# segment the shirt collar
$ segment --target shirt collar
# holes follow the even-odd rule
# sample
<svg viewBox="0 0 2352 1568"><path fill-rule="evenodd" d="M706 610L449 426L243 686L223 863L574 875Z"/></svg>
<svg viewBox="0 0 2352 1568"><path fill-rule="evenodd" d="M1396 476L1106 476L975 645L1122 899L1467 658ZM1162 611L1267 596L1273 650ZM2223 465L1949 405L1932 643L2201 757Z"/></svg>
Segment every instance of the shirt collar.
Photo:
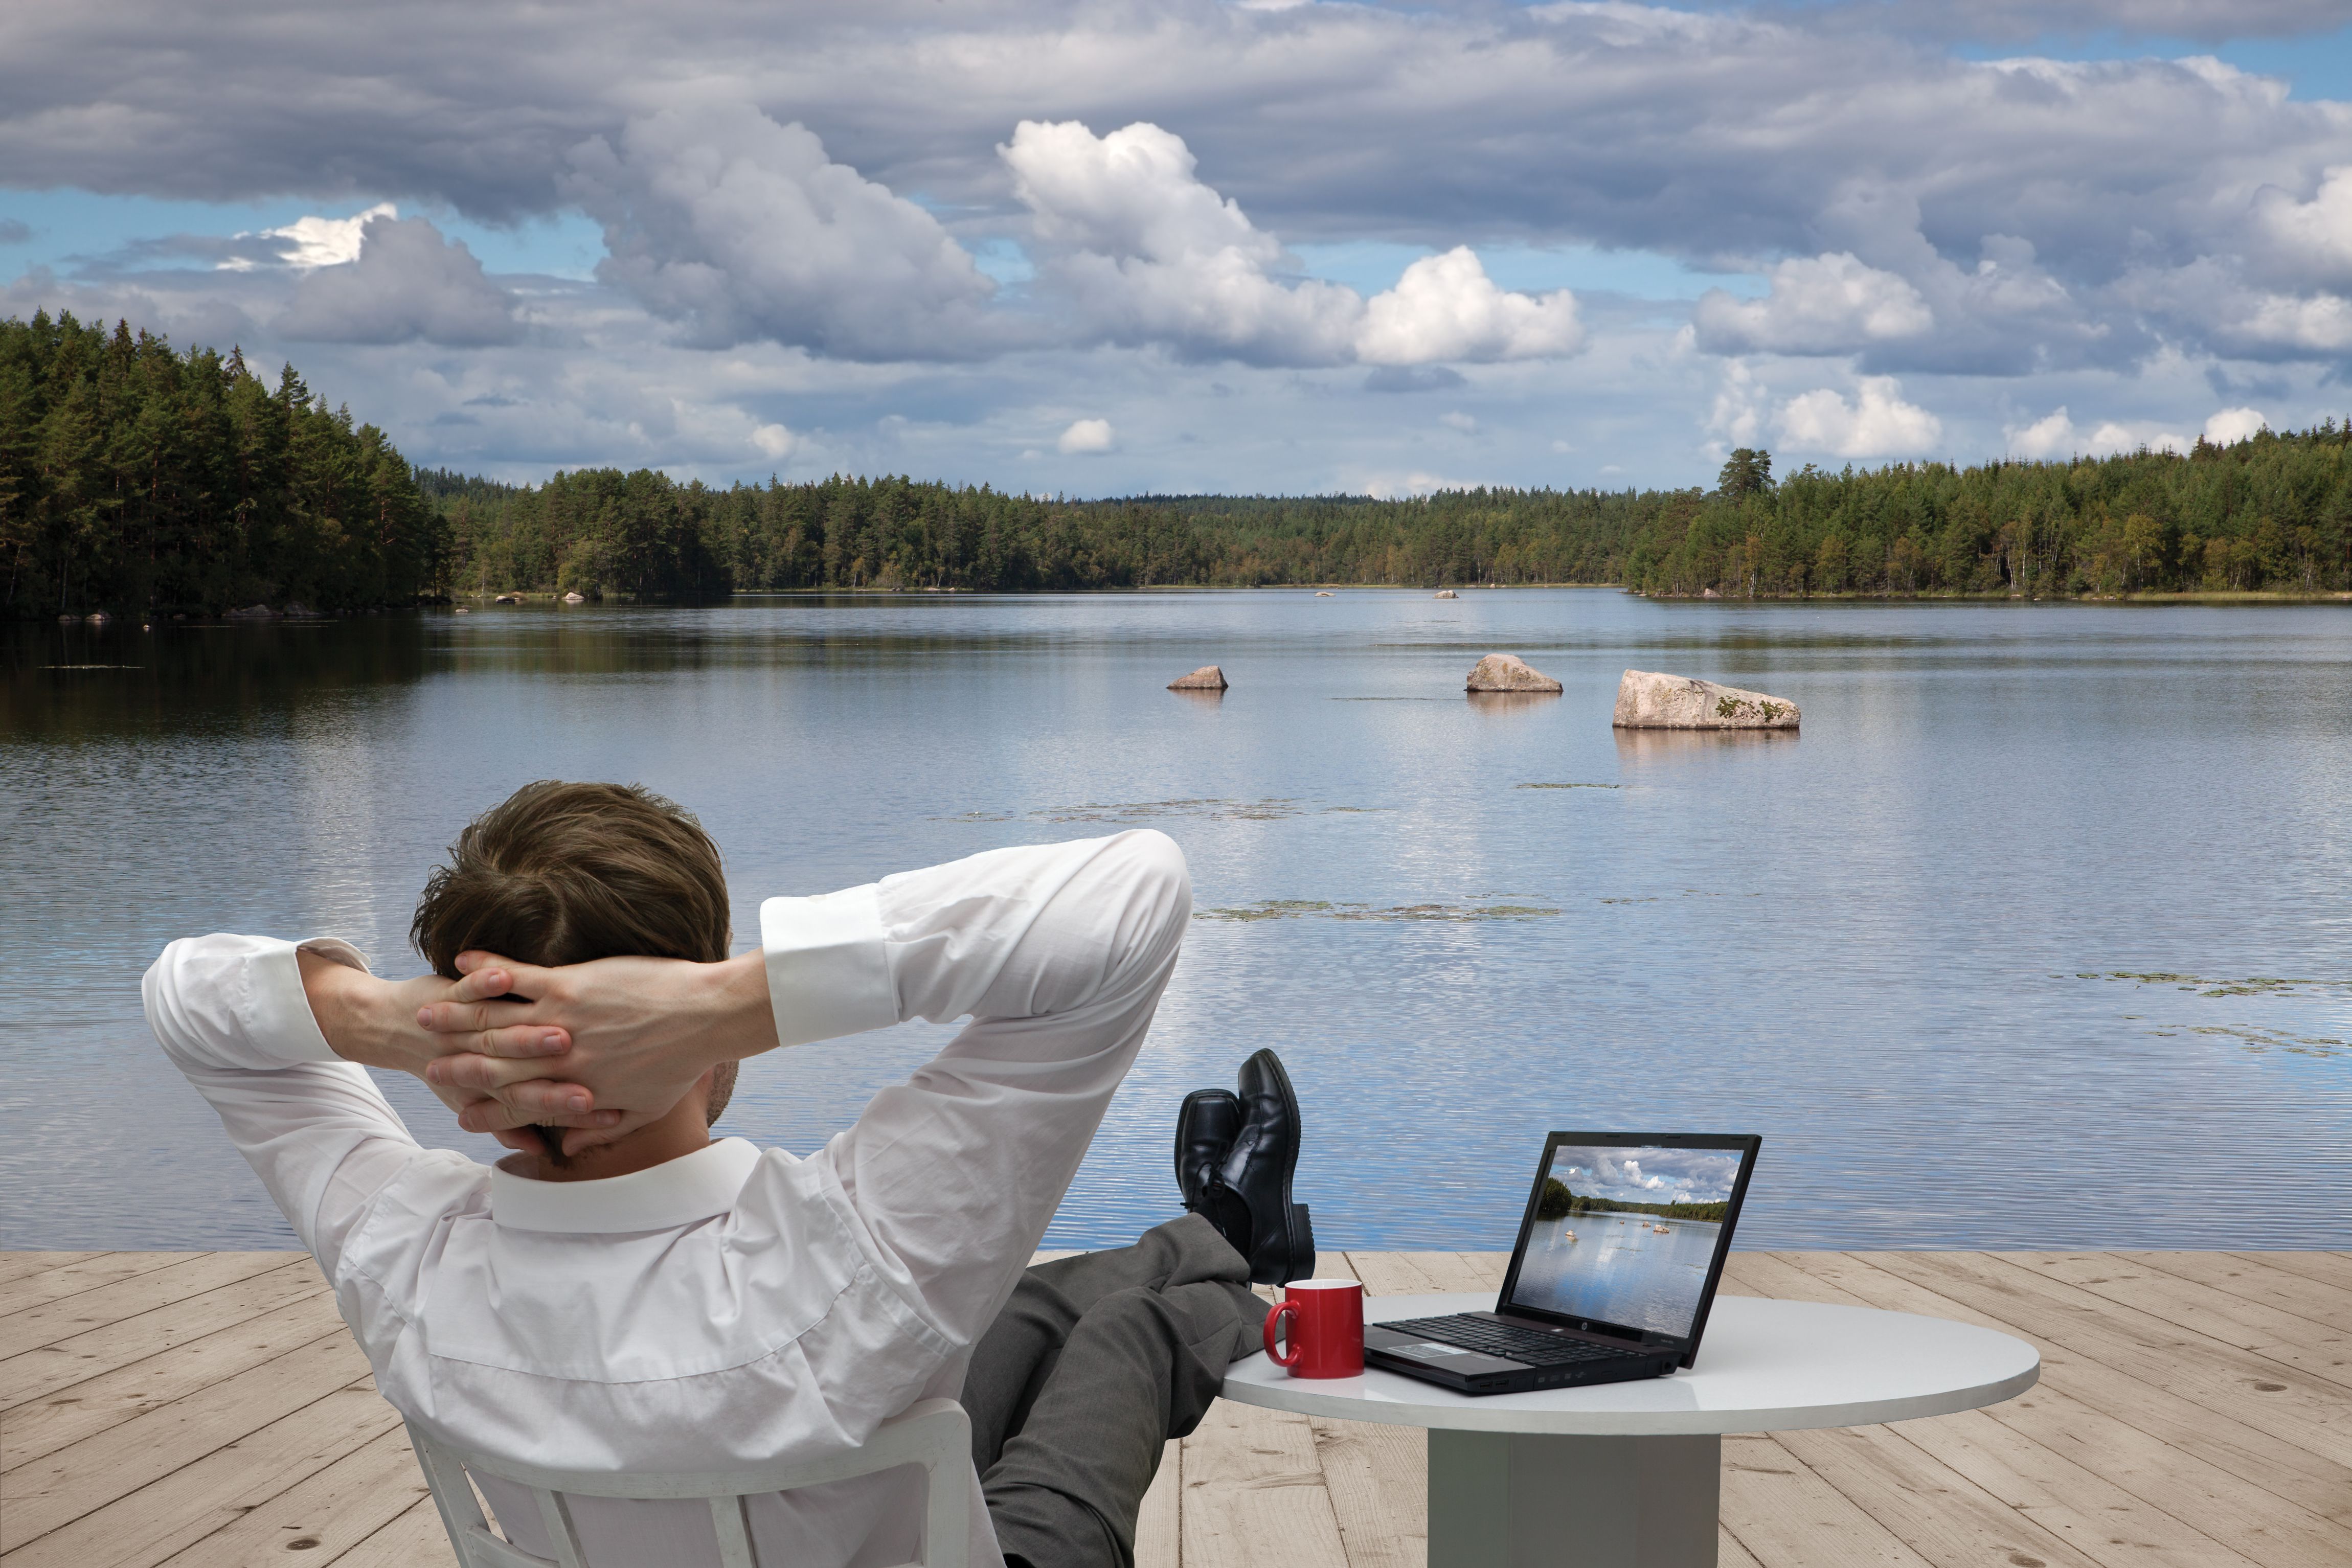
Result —
<svg viewBox="0 0 2352 1568"><path fill-rule="evenodd" d="M490 1204L493 1221L506 1228L555 1233L613 1234L675 1228L730 1210L761 1155L756 1145L730 1136L693 1153L625 1176L572 1182L541 1181L491 1167Z"/></svg>

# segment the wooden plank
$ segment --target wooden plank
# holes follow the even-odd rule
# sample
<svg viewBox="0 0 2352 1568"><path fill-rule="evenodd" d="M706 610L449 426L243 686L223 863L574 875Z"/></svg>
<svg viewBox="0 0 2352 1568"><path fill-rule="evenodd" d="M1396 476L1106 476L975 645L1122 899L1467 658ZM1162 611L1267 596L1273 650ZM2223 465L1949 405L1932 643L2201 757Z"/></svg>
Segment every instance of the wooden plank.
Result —
<svg viewBox="0 0 2352 1568"><path fill-rule="evenodd" d="M317 1271L289 1269L273 1270L0 1361L0 1410L5 1410L145 1362L149 1358L301 1301L317 1302L329 1320L339 1323L332 1297Z"/></svg>
<svg viewBox="0 0 2352 1568"><path fill-rule="evenodd" d="M0 1288L26 1277L101 1256L98 1251L16 1251L0 1253ZM7 1310L5 1290L0 1289L0 1314Z"/></svg>
<svg viewBox="0 0 2352 1568"><path fill-rule="evenodd" d="M1735 1435L1724 1438L1725 1463L1722 1482L1722 1525L1766 1568L1937 1568L1769 1437Z"/></svg>
<svg viewBox="0 0 2352 1568"><path fill-rule="evenodd" d="M1922 1449L1910 1428L1941 1427L1945 1419L1906 1424L1902 1435L1886 1426L1780 1433L1780 1446L1924 1559L1937 1564L2001 1563L2022 1556L2040 1559L2053 1568L2098 1568L2109 1560L2085 1547L2060 1521L2057 1524L1985 1487L1982 1479L1948 1464L1945 1455ZM2216 1559L2210 1568L2251 1568L2232 1555Z"/></svg>
<svg viewBox="0 0 2352 1568"><path fill-rule="evenodd" d="M0 1358L9 1357L204 1293L224 1285L277 1270L310 1266L307 1258L280 1252L184 1253L167 1265L100 1284L0 1317ZM62 1270L36 1279L49 1279L71 1271Z"/></svg>
<svg viewBox="0 0 2352 1568"><path fill-rule="evenodd" d="M2124 1374L2339 1465L2352 1466L2352 1409L2334 1385L2316 1382L2270 1360L2247 1354L1984 1253L1884 1253L1871 1255L1878 1267L2017 1326L2037 1342Z"/></svg>
<svg viewBox="0 0 2352 1568"><path fill-rule="evenodd" d="M1422 1264L1422 1255L1387 1252L1352 1252L1345 1255L1350 1271L1365 1283L1369 1295L1384 1295L1436 1293L1453 1287L1439 1283Z"/></svg>
<svg viewBox="0 0 2352 1568"><path fill-rule="evenodd" d="M1347 1555L1325 1483L1312 1430L1305 1416L1215 1400L1198 1430L1184 1440L1181 1523L1184 1568L1347 1568Z"/></svg>
<svg viewBox="0 0 2352 1568"><path fill-rule="evenodd" d="M9 1412L0 1440L0 1473L11 1472L36 1459L237 1375L271 1364L289 1353L325 1339L345 1338L345 1328L323 1291L142 1362L76 1385L58 1394ZM349 1364L332 1357L348 1379Z"/></svg>
<svg viewBox="0 0 2352 1568"><path fill-rule="evenodd" d="M163 1475L147 1486L37 1538L5 1556L8 1568L148 1568L235 1521L346 1455L398 1427L399 1416L367 1385L358 1382Z"/></svg>
<svg viewBox="0 0 2352 1568"><path fill-rule="evenodd" d="M1308 1422L1349 1568L1425 1568L1427 1558L1427 1434L1419 1427L1315 1418Z"/></svg>
<svg viewBox="0 0 2352 1568"><path fill-rule="evenodd" d="M347 1337L321 1339L238 1376L216 1383L38 1458L9 1474L9 1507L0 1523L0 1552L35 1540L131 1493L223 1447L239 1444L249 1435L343 1388L368 1373L364 1360Z"/></svg>
<svg viewBox="0 0 2352 1568"><path fill-rule="evenodd" d="M13 1281L0 1291L0 1324L26 1311L138 1275L168 1267L203 1254L182 1252L112 1252L94 1254L79 1261L31 1274Z"/></svg>
<svg viewBox="0 0 2352 1568"><path fill-rule="evenodd" d="M2107 1366L2045 1344L2042 1382L2025 1395L1987 1409L1987 1415L2137 1497L2228 1539L2261 1563L2352 1563L2352 1471ZM1868 1264L1869 1255L1809 1254L1795 1259L1837 1281L1865 1304L1968 1321L2013 1333L2020 1331Z"/></svg>
<svg viewBox="0 0 2352 1568"><path fill-rule="evenodd" d="M438 1512L428 1496L343 1555L334 1559L335 1568L458 1568Z"/></svg>
<svg viewBox="0 0 2352 1568"><path fill-rule="evenodd" d="M404 1428L396 1426L163 1561L163 1568L245 1568L250 1564L299 1561L306 1565L340 1558L430 1495Z"/></svg>
<svg viewBox="0 0 2352 1568"><path fill-rule="evenodd" d="M2123 1252L2110 1255L2198 1284L2222 1294L2266 1305L2343 1333L2352 1333L2352 1290L2278 1268L2259 1260L2248 1260L2223 1252Z"/></svg>
<svg viewBox="0 0 2352 1568"><path fill-rule="evenodd" d="M1492 1292L1499 1288L1502 1271L1495 1267L1491 1254L1437 1252L1354 1252L1346 1255L1350 1270L1366 1282L1369 1292L1376 1295L1461 1292Z"/></svg>
<svg viewBox="0 0 2352 1568"><path fill-rule="evenodd" d="M2257 1261L2273 1268L2333 1285L2342 1290L2352 1291L2352 1259L2338 1253L2313 1251L2293 1252L2232 1252L2226 1255L2250 1261Z"/></svg>
<svg viewBox="0 0 2352 1568"><path fill-rule="evenodd" d="M1764 1568L1727 1527L1718 1527L1717 1568Z"/></svg>
<svg viewBox="0 0 2352 1568"><path fill-rule="evenodd" d="M2352 1331L2331 1328L2276 1307L2228 1295L2110 1253L2007 1253L1991 1255L2018 1267L2158 1318L2187 1331L2274 1361L2343 1387L2352 1387Z"/></svg>
<svg viewBox="0 0 2352 1568"><path fill-rule="evenodd" d="M1134 1568L1181 1568L1181 1500L1182 1446L1181 1440L1171 1440L1165 1444L1160 1465L1141 1503L1135 1537Z"/></svg>

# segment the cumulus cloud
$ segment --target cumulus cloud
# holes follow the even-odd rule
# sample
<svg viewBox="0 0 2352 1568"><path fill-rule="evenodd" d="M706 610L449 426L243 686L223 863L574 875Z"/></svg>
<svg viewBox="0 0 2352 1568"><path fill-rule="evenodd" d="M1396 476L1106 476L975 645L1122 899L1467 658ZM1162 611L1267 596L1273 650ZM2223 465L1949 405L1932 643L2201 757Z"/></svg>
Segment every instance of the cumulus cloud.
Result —
<svg viewBox="0 0 2352 1568"><path fill-rule="evenodd" d="M1106 453L1112 449L1115 437L1113 427L1107 420L1096 418L1076 420L1063 431L1056 443L1057 450L1064 455L1089 455Z"/></svg>
<svg viewBox="0 0 2352 1568"><path fill-rule="evenodd" d="M996 287L930 213L829 158L820 139L799 123L782 124L746 104L722 102L633 118L615 138L593 138L572 150L566 188L604 225L607 251L597 276L634 295L657 315L684 324L689 341L707 348L769 339L848 359L955 358L982 350L986 331L978 310Z"/></svg>
<svg viewBox="0 0 2352 1568"><path fill-rule="evenodd" d="M252 237L283 243L271 247L279 262L298 267L310 268L352 263L360 258L368 225L379 218L396 219L397 204L388 202L376 204L357 214L341 220L309 214L288 225L266 230ZM249 258L238 257L222 262L223 267L234 269L254 265Z"/></svg>
<svg viewBox="0 0 2352 1568"><path fill-rule="evenodd" d="M1491 281L1475 255L1465 246L1411 263L1394 287L1370 298L1355 338L1356 357L1368 363L1402 366L1444 361L1470 361L1566 357L1581 347L1584 336L1572 294L1565 288L1538 297L1502 290Z"/></svg>
<svg viewBox="0 0 2352 1568"><path fill-rule="evenodd" d="M2255 193L2251 204L2256 232L2267 244L2259 248L2256 259L2270 275L2316 287L2340 287L2352 283L2352 166L2328 167L2309 201L2301 201L2277 185L2265 185Z"/></svg>
<svg viewBox="0 0 2352 1568"><path fill-rule="evenodd" d="M2249 407L2236 407L2219 411L2207 421L2202 432L2204 438L2210 443L2226 445L2251 438L2269 426L2261 411Z"/></svg>
<svg viewBox="0 0 2352 1568"><path fill-rule="evenodd" d="M1050 282L1067 291L1092 329L1114 342L1168 341L1194 352L1275 363L1335 363L1346 358L1363 302L1350 288L1313 279L1286 285L1272 275L1286 259L1281 245L1194 175L1196 161L1181 139L1152 124L1136 123L1097 138L1082 123L1023 121L1000 152L1013 176L1013 193L1030 211Z"/></svg>
<svg viewBox="0 0 2352 1568"><path fill-rule="evenodd" d="M2189 448L2189 440L2157 423L2106 420L2086 429L2074 424L2063 405L2046 416L2021 426L2005 426L2006 451L2014 457L2036 461L2104 455L2141 450L2184 453Z"/></svg>
<svg viewBox="0 0 2352 1568"><path fill-rule="evenodd" d="M1013 194L1030 210L1048 283L1067 292L1091 328L1114 342L1163 341L1197 356L1228 356L1255 363L1312 365L1358 361L1388 367L1559 357L1575 352L1584 339L1572 295L1564 289L1538 297L1500 289L1466 246L1411 263L1394 287L1366 299L1345 285L1295 277L1295 264L1276 237L1255 226L1237 204L1198 178L1196 160L1182 139L1155 125L1139 121L1098 137L1082 123L1023 121L1000 153L1014 177Z"/></svg>
<svg viewBox="0 0 2352 1568"><path fill-rule="evenodd" d="M1942 437L1942 423L1927 410L1902 400L1900 383L1892 377L1863 377L1853 402L1833 389L1818 389L1792 397L1780 407L1777 423L1783 440L1799 450L1823 451L1837 456L1854 459L1915 455L1929 452Z"/></svg>
<svg viewBox="0 0 2352 1568"><path fill-rule="evenodd" d="M378 344L418 340L457 348L513 343L523 335L511 298L486 277L480 263L462 243L448 239L427 219L364 214L349 244L342 230L313 231L295 239L306 271L296 287L290 302L272 324L278 333L291 340Z"/></svg>
<svg viewBox="0 0 2352 1568"><path fill-rule="evenodd" d="M1710 289L1699 299L1693 317L1699 345L1710 351L1733 354L1754 351L1807 354L1843 354L1885 340L1915 337L1933 328L1934 317L1917 288L1898 275L1864 265L1849 252L1784 260L1772 269L1770 293L1762 299L1738 299L1721 288Z"/></svg>

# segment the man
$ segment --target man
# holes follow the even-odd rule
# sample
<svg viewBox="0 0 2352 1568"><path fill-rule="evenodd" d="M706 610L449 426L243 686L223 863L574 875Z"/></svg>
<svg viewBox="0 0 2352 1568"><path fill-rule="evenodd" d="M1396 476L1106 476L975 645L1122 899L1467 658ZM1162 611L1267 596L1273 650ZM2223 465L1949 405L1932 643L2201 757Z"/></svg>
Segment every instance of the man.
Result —
<svg viewBox="0 0 2352 1568"><path fill-rule="evenodd" d="M730 958L719 854L690 817L657 797L609 785L530 785L467 829L419 904L414 933L437 977L383 982L347 944L217 936L173 942L145 977L147 1013L163 1048L212 1104L323 1270L387 1400L457 1447L554 1468L679 1472L844 1450L921 1397L961 1396L972 1417L981 1492L970 1527L971 1561L1061 1568L1131 1563L1135 1513L1166 1437L1190 1430L1260 1322L1247 1282L1312 1271L1306 1213L1287 1203L1297 1108L1270 1052L1244 1067L1241 1095L1195 1094L1180 1120L1179 1177L1192 1212L1126 1248L1024 1270L1141 1042L1190 918L1182 855L1156 831L993 852L818 897L767 900L761 949ZM973 1019L938 1057L808 1159L709 1134L743 1057L902 1021ZM913 1477L895 1472L756 1500L751 1513L761 1561L857 1568L914 1555ZM573 1507L596 1568L711 1560L709 1514L697 1504L577 1500ZM362 1065L415 1071L518 1151L494 1168L415 1144ZM534 1512L487 1482L490 1504L525 1551L548 1552Z"/></svg>

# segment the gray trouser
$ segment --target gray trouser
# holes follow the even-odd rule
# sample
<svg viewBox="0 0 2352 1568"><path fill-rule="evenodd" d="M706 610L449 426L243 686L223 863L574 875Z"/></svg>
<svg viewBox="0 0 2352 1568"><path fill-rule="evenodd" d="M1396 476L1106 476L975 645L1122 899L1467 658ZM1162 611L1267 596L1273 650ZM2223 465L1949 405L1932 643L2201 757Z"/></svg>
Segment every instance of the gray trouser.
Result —
<svg viewBox="0 0 2352 1568"><path fill-rule="evenodd" d="M1002 1550L1036 1568L1132 1568L1137 1516L1168 1440L1192 1432L1217 1394L1229 1362L1257 1344L1266 1304L1247 1290L1248 1263L1203 1218L1189 1215L1149 1231L1132 1247L1071 1257L1030 1268L974 1352L961 1398L972 1425L974 1461Z"/></svg>

